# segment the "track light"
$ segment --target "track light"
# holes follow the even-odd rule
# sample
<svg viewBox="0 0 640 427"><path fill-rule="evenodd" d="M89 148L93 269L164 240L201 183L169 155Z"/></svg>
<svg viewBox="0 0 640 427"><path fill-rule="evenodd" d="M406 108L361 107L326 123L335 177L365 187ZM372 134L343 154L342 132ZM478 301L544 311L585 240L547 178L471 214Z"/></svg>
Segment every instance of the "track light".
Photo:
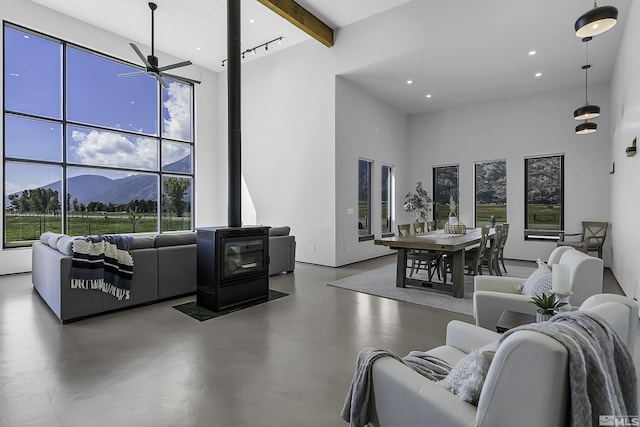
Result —
<svg viewBox="0 0 640 427"><path fill-rule="evenodd" d="M575 127L576 134L582 135L585 134L589 134L593 133L597 131L597 124L592 122L585 121Z"/></svg>
<svg viewBox="0 0 640 427"><path fill-rule="evenodd" d="M283 37L282 36L264 43L254 47L247 49L241 53L242 60L243 59L245 59L245 55L250 53L257 56L257 52L260 48L264 47L265 51L268 51L269 47L269 44L276 42L281 46ZM221 64L224 68L227 61L227 59L223 59Z"/></svg>
<svg viewBox="0 0 640 427"><path fill-rule="evenodd" d="M598 7L594 0L594 7L579 17L574 25L577 37L591 37L602 33L612 28L617 22L618 10L612 6L606 6Z"/></svg>

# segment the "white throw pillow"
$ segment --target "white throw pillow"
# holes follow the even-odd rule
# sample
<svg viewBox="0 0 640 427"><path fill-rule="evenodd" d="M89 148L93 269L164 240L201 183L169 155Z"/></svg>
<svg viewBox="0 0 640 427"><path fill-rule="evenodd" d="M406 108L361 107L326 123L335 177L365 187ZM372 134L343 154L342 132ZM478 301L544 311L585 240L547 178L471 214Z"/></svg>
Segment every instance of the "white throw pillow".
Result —
<svg viewBox="0 0 640 427"><path fill-rule="evenodd" d="M498 340L483 347L476 349L462 358L452 369L448 375L437 383L456 395L461 399L477 406L482 388L491 363L495 354L498 343Z"/></svg>
<svg viewBox="0 0 640 427"><path fill-rule="evenodd" d="M552 276L550 267L546 264L538 259L539 266L526 280L523 285L522 294L529 296L540 295L544 293L548 294L552 292Z"/></svg>

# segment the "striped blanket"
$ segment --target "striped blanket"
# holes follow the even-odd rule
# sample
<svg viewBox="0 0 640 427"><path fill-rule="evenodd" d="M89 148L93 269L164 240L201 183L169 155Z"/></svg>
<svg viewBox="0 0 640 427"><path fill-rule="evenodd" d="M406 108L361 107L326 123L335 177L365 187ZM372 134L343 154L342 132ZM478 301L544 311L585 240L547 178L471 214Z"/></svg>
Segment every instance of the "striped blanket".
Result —
<svg viewBox="0 0 640 427"><path fill-rule="evenodd" d="M128 251L132 240L131 236L107 235L80 237L73 241L73 253L71 269L71 289L98 289L113 296L119 300L130 298L131 283L133 271L133 260Z"/></svg>

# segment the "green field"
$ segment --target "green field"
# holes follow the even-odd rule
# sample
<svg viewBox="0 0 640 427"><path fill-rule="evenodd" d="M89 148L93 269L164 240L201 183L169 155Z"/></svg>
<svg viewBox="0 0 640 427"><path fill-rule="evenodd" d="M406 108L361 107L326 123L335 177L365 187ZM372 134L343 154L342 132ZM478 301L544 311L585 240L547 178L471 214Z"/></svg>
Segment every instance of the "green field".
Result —
<svg viewBox="0 0 640 427"><path fill-rule="evenodd" d="M135 226L126 213L118 213L73 215L69 216L67 234L74 236L85 235L110 234L149 233L157 232L157 218L156 213L142 214ZM9 245L15 245L38 239L43 232L48 231L62 233L61 216L53 215L32 215L24 214L20 215L5 213L5 243ZM181 217L162 218L162 231L168 231L191 230L191 221L189 216Z"/></svg>

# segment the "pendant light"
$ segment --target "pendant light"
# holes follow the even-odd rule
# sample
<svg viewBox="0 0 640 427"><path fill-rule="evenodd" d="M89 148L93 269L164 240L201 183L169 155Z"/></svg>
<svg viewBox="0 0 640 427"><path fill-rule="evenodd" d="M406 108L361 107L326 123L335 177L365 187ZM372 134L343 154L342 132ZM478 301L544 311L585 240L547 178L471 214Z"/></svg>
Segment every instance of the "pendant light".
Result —
<svg viewBox="0 0 640 427"><path fill-rule="evenodd" d="M593 122L589 122L585 120L584 122L576 126L575 130L578 135L590 134L596 132L597 130L597 124Z"/></svg>
<svg viewBox="0 0 640 427"><path fill-rule="evenodd" d="M584 122L578 125L575 130L577 134L586 134L595 132L597 129L597 124L586 121L600 116L600 107L596 105L590 105L588 101L588 70L591 66L588 62L588 42L593 39L590 37L586 37L581 40L585 43L585 65L581 67L585 72L585 104L574 111L574 119L579 120L583 120Z"/></svg>
<svg viewBox="0 0 640 427"><path fill-rule="evenodd" d="M602 33L612 28L617 23L618 9L612 6L606 6L598 7L596 2L594 0L594 7L579 17L574 25L577 37L591 37Z"/></svg>

